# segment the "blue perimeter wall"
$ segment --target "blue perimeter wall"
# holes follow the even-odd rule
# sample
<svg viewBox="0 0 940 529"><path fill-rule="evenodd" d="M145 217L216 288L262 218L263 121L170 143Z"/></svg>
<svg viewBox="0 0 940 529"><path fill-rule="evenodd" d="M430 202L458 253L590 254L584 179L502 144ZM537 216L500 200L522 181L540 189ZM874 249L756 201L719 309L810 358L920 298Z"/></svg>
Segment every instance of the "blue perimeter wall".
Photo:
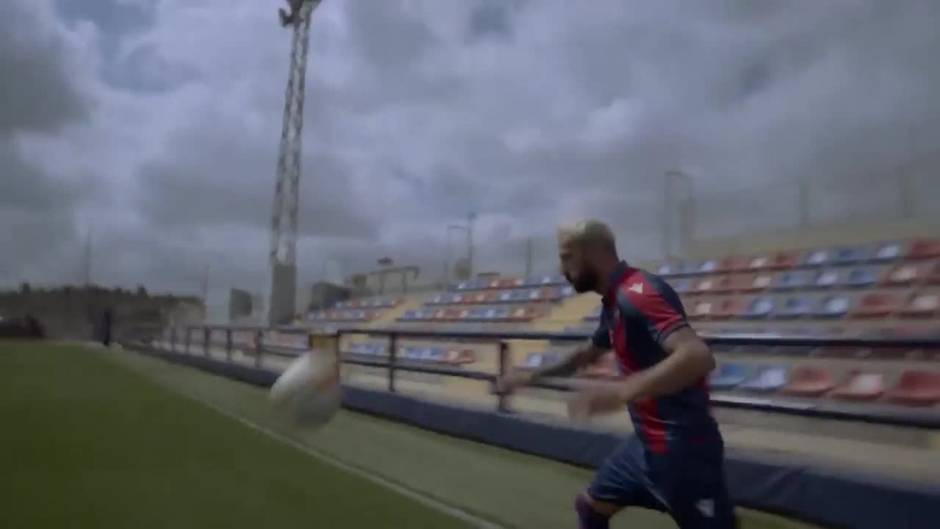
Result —
<svg viewBox="0 0 940 529"><path fill-rule="evenodd" d="M940 529L940 486L871 476L844 470L825 469L795 464L782 458L747 453L728 448L726 460L726 470L731 493L737 503L754 509L782 514L833 528L870 529ZM624 438L616 435L536 422L512 415L434 403L388 392L346 387L343 406L351 410L387 418L430 430L585 467L596 467ZM270 386L279 375L274 372L207 358L158 350L137 348L142 352L173 362L187 365L260 386Z"/></svg>

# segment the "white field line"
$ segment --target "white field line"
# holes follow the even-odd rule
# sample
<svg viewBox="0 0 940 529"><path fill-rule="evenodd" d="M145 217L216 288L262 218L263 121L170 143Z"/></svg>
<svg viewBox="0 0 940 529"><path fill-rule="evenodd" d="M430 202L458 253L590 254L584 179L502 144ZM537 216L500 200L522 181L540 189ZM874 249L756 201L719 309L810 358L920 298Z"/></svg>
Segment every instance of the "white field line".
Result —
<svg viewBox="0 0 940 529"><path fill-rule="evenodd" d="M352 473L369 481L392 490L433 509L482 529L506 529L504 526L485 519L452 505L443 502L437 499L399 484L355 466L351 465L320 451L228 411L212 403L185 392L179 392L184 396L205 406L226 417L282 443L346 472Z"/></svg>

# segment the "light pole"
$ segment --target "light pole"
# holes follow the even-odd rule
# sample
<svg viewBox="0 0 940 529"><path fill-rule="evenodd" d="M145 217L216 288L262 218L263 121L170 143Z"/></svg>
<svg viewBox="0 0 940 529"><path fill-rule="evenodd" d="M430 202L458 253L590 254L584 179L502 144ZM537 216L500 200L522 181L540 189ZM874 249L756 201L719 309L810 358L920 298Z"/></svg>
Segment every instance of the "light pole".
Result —
<svg viewBox="0 0 940 529"><path fill-rule="evenodd" d="M662 230L662 252L664 257L669 258L685 252L691 237L694 219L694 193L692 180L685 172L675 170L665 172ZM673 239L674 231L678 239L678 249ZM675 221L678 215L678 222Z"/></svg>
<svg viewBox="0 0 940 529"><path fill-rule="evenodd" d="M445 263L445 285L448 289L451 285L452 271L453 266L451 262L452 260L451 252L452 242L452 235L454 231L463 231L467 232L469 241L469 227L467 226L456 224L451 224L446 226L446 240ZM468 264L469 262L469 253L468 255Z"/></svg>

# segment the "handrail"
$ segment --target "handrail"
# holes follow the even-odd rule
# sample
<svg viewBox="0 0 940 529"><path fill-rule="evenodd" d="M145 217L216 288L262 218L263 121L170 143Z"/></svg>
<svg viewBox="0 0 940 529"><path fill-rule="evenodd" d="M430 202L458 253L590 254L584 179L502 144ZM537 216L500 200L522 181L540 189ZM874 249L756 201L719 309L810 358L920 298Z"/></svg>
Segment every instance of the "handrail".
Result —
<svg viewBox="0 0 940 529"><path fill-rule="evenodd" d="M186 326L187 329L197 329L245 331L273 331L289 334L309 334L327 337L356 334L357 335L386 336L394 334L400 337L421 338L448 338L490 340L495 341L512 340L582 341L589 338L590 334L573 332L529 331L450 331L423 329L385 328L363 327L346 327L329 330L314 330L296 327L277 327L220 325L198 326ZM701 337L708 343L713 345L734 346L745 345L779 347L846 347L940 349L940 337L884 337L792 335L745 334L713 335L702 332Z"/></svg>

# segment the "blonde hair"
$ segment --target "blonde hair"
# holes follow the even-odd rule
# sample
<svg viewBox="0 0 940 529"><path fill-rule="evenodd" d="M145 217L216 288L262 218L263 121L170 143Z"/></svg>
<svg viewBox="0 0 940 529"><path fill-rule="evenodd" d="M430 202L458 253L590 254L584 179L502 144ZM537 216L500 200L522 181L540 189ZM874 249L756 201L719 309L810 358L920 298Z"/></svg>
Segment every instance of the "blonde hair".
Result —
<svg viewBox="0 0 940 529"><path fill-rule="evenodd" d="M589 219L568 224L564 224L558 227L557 232L558 241L559 245L572 244L576 244L583 247L593 246L597 246L616 254L616 243L614 234L608 225L600 221Z"/></svg>

